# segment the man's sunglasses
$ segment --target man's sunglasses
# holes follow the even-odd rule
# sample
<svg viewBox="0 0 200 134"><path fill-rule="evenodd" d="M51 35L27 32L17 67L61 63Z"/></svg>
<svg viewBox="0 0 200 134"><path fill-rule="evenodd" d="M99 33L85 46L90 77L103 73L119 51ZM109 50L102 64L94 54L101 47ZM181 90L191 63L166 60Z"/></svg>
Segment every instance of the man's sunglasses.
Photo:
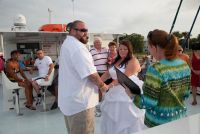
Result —
<svg viewBox="0 0 200 134"><path fill-rule="evenodd" d="M81 29L74 28L74 30L82 32L88 32L88 29L83 29L85 28Z"/></svg>

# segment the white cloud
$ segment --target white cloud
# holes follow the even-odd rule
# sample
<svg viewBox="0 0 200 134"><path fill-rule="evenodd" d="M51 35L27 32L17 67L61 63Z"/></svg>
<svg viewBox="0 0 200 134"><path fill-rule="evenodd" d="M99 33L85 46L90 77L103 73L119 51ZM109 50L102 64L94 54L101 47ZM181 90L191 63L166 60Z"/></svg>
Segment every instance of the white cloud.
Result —
<svg viewBox="0 0 200 134"><path fill-rule="evenodd" d="M25 15L27 19L28 28L35 31L42 25L48 23L48 8L52 9L52 23L63 23L67 24L75 19L79 19L84 21L87 23L90 32L97 32L120 33L139 33L145 36L148 32L150 30L157 28L163 29L169 31L177 9L180 1L170 0L165 1L159 0L98 0L74 0L74 17L72 10L72 0L60 0L58 1L52 0L0 0L0 7L1 11L0 16L0 29L9 29L12 25L14 16L18 13ZM191 25L200 3L200 0L184 0L174 28L174 30L185 31L189 31ZM200 33L200 15L199 15L194 27L192 34L196 36L196 35Z"/></svg>

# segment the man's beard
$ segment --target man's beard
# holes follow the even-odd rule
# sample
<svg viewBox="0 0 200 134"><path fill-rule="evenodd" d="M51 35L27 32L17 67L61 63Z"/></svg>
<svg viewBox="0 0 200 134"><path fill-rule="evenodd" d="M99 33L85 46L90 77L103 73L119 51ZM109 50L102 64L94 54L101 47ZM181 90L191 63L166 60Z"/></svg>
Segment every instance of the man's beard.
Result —
<svg viewBox="0 0 200 134"><path fill-rule="evenodd" d="M86 38L82 37L78 40L84 44L87 44L89 37L87 36L84 37Z"/></svg>

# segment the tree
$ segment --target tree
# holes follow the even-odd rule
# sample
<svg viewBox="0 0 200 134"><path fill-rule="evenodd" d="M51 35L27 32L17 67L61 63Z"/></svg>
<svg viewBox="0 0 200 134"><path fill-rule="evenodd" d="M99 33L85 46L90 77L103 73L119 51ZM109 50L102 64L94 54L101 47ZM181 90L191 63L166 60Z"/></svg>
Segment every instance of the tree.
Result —
<svg viewBox="0 0 200 134"><path fill-rule="evenodd" d="M189 42L189 49L192 49L192 45L196 43L197 41L198 43L198 39L196 38L191 38Z"/></svg>
<svg viewBox="0 0 200 134"><path fill-rule="evenodd" d="M176 31L171 34L175 35L179 40L183 37L183 34L178 31Z"/></svg>
<svg viewBox="0 0 200 134"><path fill-rule="evenodd" d="M177 37L180 45L183 46L184 41L183 37L185 37L185 32L183 35L183 32L176 31L171 34L175 35Z"/></svg>
<svg viewBox="0 0 200 134"><path fill-rule="evenodd" d="M197 39L198 42L200 42L200 34L198 34Z"/></svg>
<svg viewBox="0 0 200 134"><path fill-rule="evenodd" d="M189 41L187 42L185 42L186 37L187 39L188 34L188 32L184 31L186 32L182 32L177 31L173 32L173 34L174 35L178 38L179 42L179 43L183 48L184 49L186 48L184 47L189 47ZM188 39L189 40L190 40L190 36Z"/></svg>
<svg viewBox="0 0 200 134"><path fill-rule="evenodd" d="M127 34L119 38L119 41L125 40L129 40L131 43L133 47L133 52L135 53L139 53L143 52L144 46L144 36L143 36L139 34L133 33L129 35Z"/></svg>

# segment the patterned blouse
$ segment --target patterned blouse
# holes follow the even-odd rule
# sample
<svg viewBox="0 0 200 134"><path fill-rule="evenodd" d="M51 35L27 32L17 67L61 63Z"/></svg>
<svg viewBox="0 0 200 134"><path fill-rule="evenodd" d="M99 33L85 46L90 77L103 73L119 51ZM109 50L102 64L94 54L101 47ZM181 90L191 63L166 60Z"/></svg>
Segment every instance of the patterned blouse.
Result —
<svg viewBox="0 0 200 134"><path fill-rule="evenodd" d="M186 116L186 107L184 103L184 100L189 97L190 81L190 69L186 62L177 59L172 61L166 60L160 60L162 61L156 63L148 68L145 80L143 87L143 90L144 94L140 96L136 96L134 100L134 104L135 103L137 107L146 109L145 116L145 120L144 122L147 127L152 127L172 121Z"/></svg>

